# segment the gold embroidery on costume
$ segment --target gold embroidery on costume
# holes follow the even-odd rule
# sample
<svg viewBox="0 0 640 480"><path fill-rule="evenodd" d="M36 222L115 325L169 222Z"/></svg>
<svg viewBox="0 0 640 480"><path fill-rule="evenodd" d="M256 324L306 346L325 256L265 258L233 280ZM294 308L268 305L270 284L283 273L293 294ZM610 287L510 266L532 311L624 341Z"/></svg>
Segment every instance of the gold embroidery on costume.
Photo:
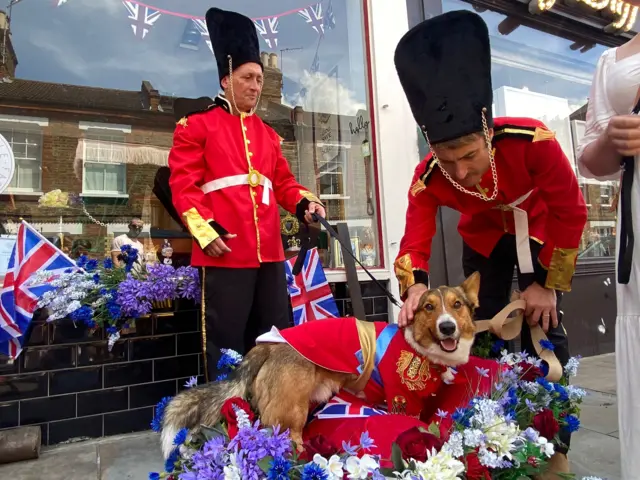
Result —
<svg viewBox="0 0 640 480"><path fill-rule="evenodd" d="M410 194L415 197L417 195L426 189L426 185L424 183L421 179L419 179L411 186L410 190Z"/></svg>
<svg viewBox="0 0 640 480"><path fill-rule="evenodd" d="M398 395L393 398L391 409L391 414L398 414L402 415L406 414L406 406L407 402L404 396Z"/></svg>
<svg viewBox="0 0 640 480"><path fill-rule="evenodd" d="M575 266L576 260L579 250L578 248L570 249L555 248L552 254L547 276L545 287L565 292L571 292L571 281L575 271Z"/></svg>
<svg viewBox="0 0 640 480"><path fill-rule="evenodd" d="M402 350L397 364L397 370L402 382L410 391L423 390L426 388L426 383L430 377L430 362L426 359L408 351Z"/></svg>
<svg viewBox="0 0 640 480"><path fill-rule="evenodd" d="M206 305L205 307L206 299L205 291L206 279L206 267L202 267L201 298L201 317L202 339L202 351L204 363L205 382L209 382L207 355L206 340L207 333L206 330Z"/></svg>
<svg viewBox="0 0 640 480"><path fill-rule="evenodd" d="M319 203L317 204L323 205L320 199L312 193L306 190L299 190L299 192L302 196L304 198L312 202Z"/></svg>
<svg viewBox="0 0 640 480"><path fill-rule="evenodd" d="M258 171L254 169L251 160L253 154L249 149L250 141L247 135L248 129L244 123L244 120L248 115L244 112L240 114L240 121L242 129L242 133L245 145L245 154L249 170L247 175L250 188L250 196L253 206L254 225L255 225L257 245L257 256L260 263L262 262L261 253L261 243L259 227L259 220L257 212L258 206L256 199L255 189L260 183L260 175Z"/></svg>
<svg viewBox="0 0 640 480"><path fill-rule="evenodd" d="M394 264L395 274L398 280L400 288L400 295L404 296L408 288L415 284L415 280L414 276L412 263L411 259L410 254L406 254L396 260Z"/></svg>
<svg viewBox="0 0 640 480"><path fill-rule="evenodd" d="M555 133L549 130L539 127L537 127L534 133L532 142L546 141L551 140L555 138Z"/></svg>
<svg viewBox="0 0 640 480"><path fill-rule="evenodd" d="M192 235L203 249L208 245L219 237L218 233L213 228L209 223L202 218L196 208L191 208L183 213L182 216L185 221L187 227Z"/></svg>
<svg viewBox="0 0 640 480"><path fill-rule="evenodd" d="M179 125L185 128L188 126L188 121L187 117L182 117L177 123L176 121L176 125Z"/></svg>

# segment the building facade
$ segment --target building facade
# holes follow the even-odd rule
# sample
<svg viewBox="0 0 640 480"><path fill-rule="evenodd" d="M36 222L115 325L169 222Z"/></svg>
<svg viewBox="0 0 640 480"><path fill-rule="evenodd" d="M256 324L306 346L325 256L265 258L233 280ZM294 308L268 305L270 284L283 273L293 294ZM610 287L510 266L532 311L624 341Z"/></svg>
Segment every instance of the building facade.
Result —
<svg viewBox="0 0 640 480"><path fill-rule="evenodd" d="M230 0L216 2L219 7L242 12L254 19L261 43L265 82L257 114L277 131L285 158L297 179L324 200L330 224L347 224L353 252L397 298L399 293L392 266L404 231L407 194L414 168L426 152L392 63L395 47L408 28L423 19L453 9L473 9L481 13L491 28L494 63L495 115L534 116L548 122L574 163L574 150L583 128L589 85L600 52L630 38L636 11L617 1L608 15L581 4L555 4L547 12L529 13L529 4L513 0L468 3L457 0L318 0L312 4L299 0ZM218 76L203 18L209 2L195 0L183 6L171 1L59 0L41 9L25 0L0 16L0 133L14 151L15 163L8 187L0 195L0 278L4 275L18 223L25 219L74 258L83 252L96 259L108 255L112 238L125 232L132 217L142 218L145 255L159 260L161 244L171 242L174 264L188 264L191 240L166 212L152 191L156 169L166 165L175 123L173 99L217 95ZM141 320L109 350L104 333L90 331L64 321L51 325L37 318L29 335L28 347L14 363L0 356L0 428L41 424L44 444L148 429L156 401L181 389L189 376L202 374L199 312L195 305L185 303ZM614 254L616 184L581 180L590 211L573 293L566 298L565 319L576 352L585 355L612 351L615 313ZM437 284L461 282L461 243L456 231L457 215L444 209L439 215L432 262L432 281ZM353 314L354 284L349 285L339 246L323 230L316 244L341 315ZM394 321L397 311L361 270L357 272L365 316L370 320ZM284 210L282 240L288 256L295 256L299 237L289 229ZM67 208L47 206L46 195L57 191L70 197Z"/></svg>

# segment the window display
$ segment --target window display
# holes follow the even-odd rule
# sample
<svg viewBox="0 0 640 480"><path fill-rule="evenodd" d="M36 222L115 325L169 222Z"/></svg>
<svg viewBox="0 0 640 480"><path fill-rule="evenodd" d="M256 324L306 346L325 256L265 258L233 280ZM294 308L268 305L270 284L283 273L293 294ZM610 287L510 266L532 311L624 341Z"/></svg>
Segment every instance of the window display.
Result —
<svg viewBox="0 0 640 480"><path fill-rule="evenodd" d="M191 243L189 235L167 213L152 191L156 169L166 165L175 125L173 100L180 97L213 97L220 91L216 65L203 16L211 2L196 0L185 4L168 1L70 0L54 2L40 9L29 8L29 0L14 5L9 13L11 32L0 41L6 63L0 66L0 133L14 152L15 172L0 204L0 223L7 235L15 234L22 218L70 254L87 251L92 257L110 256L113 239L128 233L131 219L139 217L144 227L138 240L162 262L161 252L170 244L172 265L180 266L189 262ZM250 0L224 0L215 5L251 16L261 41L264 83L257 114L280 135L282 150L297 181L313 190L326 206L330 223L346 222L360 259L367 266L380 266L375 169L366 64L362 3L343 0L319 0L313 4L299 0L279 0L267 3ZM341 252L322 231L317 242L325 268L342 268ZM284 249L294 256L302 232L284 228L281 233Z"/></svg>

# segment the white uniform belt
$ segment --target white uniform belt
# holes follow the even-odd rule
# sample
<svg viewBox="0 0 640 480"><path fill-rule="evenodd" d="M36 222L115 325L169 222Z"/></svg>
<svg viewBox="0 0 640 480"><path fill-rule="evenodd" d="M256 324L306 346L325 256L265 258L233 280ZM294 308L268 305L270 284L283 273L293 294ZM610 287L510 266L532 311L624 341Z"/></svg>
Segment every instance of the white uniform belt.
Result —
<svg viewBox="0 0 640 480"><path fill-rule="evenodd" d="M517 256L520 270L520 272L526 274L534 272L529 237L529 232L528 215L526 211L518 207L524 201L530 196L533 190L532 190L507 205L496 207L504 211L512 211L514 215L514 220L516 243Z"/></svg>
<svg viewBox="0 0 640 480"><path fill-rule="evenodd" d="M265 176L255 171L248 174L234 175L216 179L208 182L201 186L201 189L205 194L233 186L248 185L257 186L258 184L263 186L262 204L266 205L270 205L270 190L272 190L272 181Z"/></svg>

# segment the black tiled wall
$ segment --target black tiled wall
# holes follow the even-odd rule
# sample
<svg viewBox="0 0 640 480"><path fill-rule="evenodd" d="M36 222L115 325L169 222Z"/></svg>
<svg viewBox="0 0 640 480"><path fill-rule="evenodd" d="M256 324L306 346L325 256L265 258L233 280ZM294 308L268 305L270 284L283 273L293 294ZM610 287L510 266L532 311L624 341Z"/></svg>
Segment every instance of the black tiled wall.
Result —
<svg viewBox="0 0 640 480"><path fill-rule="evenodd" d="M137 322L135 332L125 335L108 351L106 338L100 330L92 336L88 330L69 321L51 324L35 319L27 336L27 347L13 364L0 355L0 429L26 425L41 425L44 446L75 439L90 438L148 430L153 416L154 407L161 398L174 395L183 388L188 378L202 373L200 307L186 302L177 302L175 312L163 312ZM388 300L373 282L362 282L361 287L368 321L388 321ZM332 283L331 287L341 316L353 315L348 286L344 283ZM205 380L199 375L199 384Z"/></svg>
<svg viewBox="0 0 640 480"><path fill-rule="evenodd" d="M74 439L91 438L140 431L149 429L154 407L162 397L175 395L191 376L196 376L201 372L200 307L190 302L176 302L175 311L156 314L137 322L135 331L122 336L109 353L106 339L101 330L92 334L85 328L66 320L56 324L47 324L41 320L35 320L28 334L28 346L13 364L5 357L0 356L0 428L8 428L24 425L41 425L43 444L50 445Z"/></svg>

